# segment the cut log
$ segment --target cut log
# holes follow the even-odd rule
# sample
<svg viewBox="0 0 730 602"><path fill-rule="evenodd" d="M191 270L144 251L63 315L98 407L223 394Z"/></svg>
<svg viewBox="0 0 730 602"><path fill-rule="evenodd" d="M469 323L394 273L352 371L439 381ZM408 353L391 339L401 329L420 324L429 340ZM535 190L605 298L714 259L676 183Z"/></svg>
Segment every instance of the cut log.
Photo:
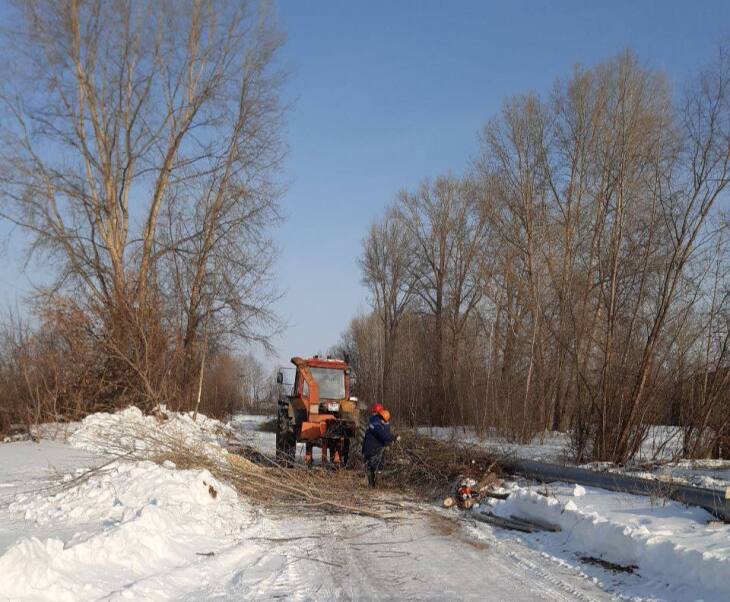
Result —
<svg viewBox="0 0 730 602"><path fill-rule="evenodd" d="M538 530L523 523L518 522L491 514L492 513L472 513L472 517L481 522L487 523L498 527L528 533L532 533Z"/></svg>
<svg viewBox="0 0 730 602"><path fill-rule="evenodd" d="M483 497L488 497L497 499L504 500L508 498L510 494L508 493L501 493L486 491L482 492L480 492L480 496Z"/></svg>
<svg viewBox="0 0 730 602"><path fill-rule="evenodd" d="M510 519L516 522L523 523L541 530L552 532L561 532L562 530L560 526L540 519L519 517L515 515L510 515Z"/></svg>

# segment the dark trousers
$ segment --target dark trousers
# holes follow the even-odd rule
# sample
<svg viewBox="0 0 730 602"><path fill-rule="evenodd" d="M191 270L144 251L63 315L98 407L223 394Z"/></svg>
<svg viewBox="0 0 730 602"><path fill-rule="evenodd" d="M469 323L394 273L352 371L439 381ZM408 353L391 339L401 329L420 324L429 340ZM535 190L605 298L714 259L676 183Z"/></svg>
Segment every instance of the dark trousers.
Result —
<svg viewBox="0 0 730 602"><path fill-rule="evenodd" d="M377 453L369 458L365 458L366 464L366 470L368 478L368 483L370 487L375 487L377 471L382 470L384 462L383 459L383 451L382 449Z"/></svg>

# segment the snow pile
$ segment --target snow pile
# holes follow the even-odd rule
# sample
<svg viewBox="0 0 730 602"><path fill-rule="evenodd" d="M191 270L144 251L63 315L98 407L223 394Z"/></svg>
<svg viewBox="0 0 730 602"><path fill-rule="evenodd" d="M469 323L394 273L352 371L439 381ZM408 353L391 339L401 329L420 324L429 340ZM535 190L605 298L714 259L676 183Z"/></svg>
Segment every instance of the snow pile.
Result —
<svg viewBox="0 0 730 602"><path fill-rule="evenodd" d="M99 599L136 584L145 584L136 592L146 598L166 597L170 595L154 576L201 561L199 554L210 555L231 544L235 535L251 520L251 510L240 501L234 490L218 481L207 470L177 470L170 462L163 466L146 462L115 462L77 485L54 495L19 494L8 510L21 516L34 525L53 524L54 528L74 534L67 541L57 538L22 537L0 557L0 591L10 599L55 600Z"/></svg>
<svg viewBox="0 0 730 602"><path fill-rule="evenodd" d="M562 533L540 535L540 545L551 552L568 549L577 554L595 557L624 566L636 565L641 576L649 580L644 583L647 590L639 593L662 599L684 599L729 600L730 593L730 526L711 522L712 515L698 508L688 508L674 502L659 503L647 497L636 496L571 485L550 486L546 496L544 488L516 487L508 499L495 504L493 509L496 514L506 517L514 516L537 519L560 525Z"/></svg>
<svg viewBox="0 0 730 602"><path fill-rule="evenodd" d="M164 450L166 442L180 443L188 447L194 447L215 458L226 452L221 446L230 434L230 429L219 421L198 413L194 420L193 412L172 412L162 406L160 416L144 415L138 407L131 406L116 413L96 413L86 417L76 431L69 436L68 441L74 447L96 452L118 454L154 452Z"/></svg>

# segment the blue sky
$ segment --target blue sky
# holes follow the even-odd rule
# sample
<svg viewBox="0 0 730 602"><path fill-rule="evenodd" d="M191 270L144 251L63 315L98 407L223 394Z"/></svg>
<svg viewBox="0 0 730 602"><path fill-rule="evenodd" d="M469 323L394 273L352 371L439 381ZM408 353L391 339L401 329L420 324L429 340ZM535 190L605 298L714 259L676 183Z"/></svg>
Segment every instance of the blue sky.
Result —
<svg viewBox="0 0 730 602"><path fill-rule="evenodd" d="M288 0L276 3L281 25L289 38L280 60L291 72L284 94L291 103L286 136L290 148L285 177L290 186L281 204L286 220L273 234L280 251L275 278L284 295L275 308L289 326L274 342L279 356L268 363L287 362L292 355L308 355L335 343L353 315L368 308L356 261L366 229L401 188L414 188L422 178L464 170L478 150L477 135L487 120L497 112L506 97L527 91L548 92L555 77L567 76L575 63L591 65L631 47L647 65L666 71L670 79L680 83L710 57L723 37L730 35L730 1L677 2L669 1L600 2L556 0L552 2L422 1L361 2ZM0 302L10 303L27 288L27 276L21 275L17 239L0 261Z"/></svg>

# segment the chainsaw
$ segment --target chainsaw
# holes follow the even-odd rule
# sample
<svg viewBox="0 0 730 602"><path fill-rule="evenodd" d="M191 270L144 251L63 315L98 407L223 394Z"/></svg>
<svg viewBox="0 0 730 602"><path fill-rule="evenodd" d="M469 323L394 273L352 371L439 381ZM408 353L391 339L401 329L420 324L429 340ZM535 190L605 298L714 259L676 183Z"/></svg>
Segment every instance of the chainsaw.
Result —
<svg viewBox="0 0 730 602"><path fill-rule="evenodd" d="M449 508L455 505L461 509L468 509L472 508L479 498L479 493L476 489L477 484L475 480L470 478L464 478L459 481L454 495L446 498L443 503L445 507Z"/></svg>

